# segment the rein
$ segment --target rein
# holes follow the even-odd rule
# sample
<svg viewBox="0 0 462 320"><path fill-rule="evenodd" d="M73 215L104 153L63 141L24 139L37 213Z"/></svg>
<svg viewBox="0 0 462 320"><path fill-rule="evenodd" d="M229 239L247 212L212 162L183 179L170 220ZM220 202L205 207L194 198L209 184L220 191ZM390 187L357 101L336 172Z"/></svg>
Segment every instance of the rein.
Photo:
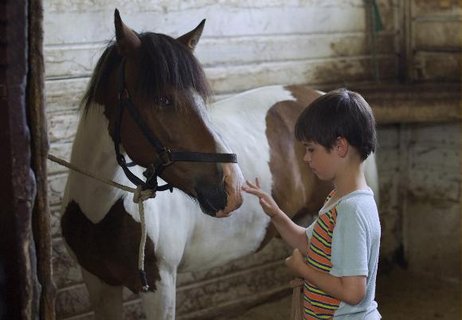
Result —
<svg viewBox="0 0 462 320"><path fill-rule="evenodd" d="M148 189L144 190L139 186L136 188L129 187L108 179L102 178L92 173L78 167L70 163L51 154L48 154L47 158L52 161L70 169L100 182L133 194L133 201L138 204L141 228L141 236L138 255L138 266L140 278L142 285L143 292L147 292L149 290L149 286L147 282L147 277L144 269L145 247L147 237L144 216L144 201L155 196L155 191Z"/></svg>
<svg viewBox="0 0 462 320"><path fill-rule="evenodd" d="M237 163L237 156L233 153L212 153L190 152L176 151L165 147L155 136L146 124L130 97L130 95L125 85L125 61L123 61L119 69L118 92L119 107L117 109L116 120L113 132L113 137L116 156L117 161L123 170L128 179L134 184L143 188L158 191L172 190L173 186L166 184L158 187L157 179L162 173L165 168L179 161L184 162L207 162L230 163ZM121 136L121 125L123 113L126 108L130 115L141 131L143 135L153 147L157 154L157 159L152 163L148 167L142 174L146 177L146 181L142 180L129 170L129 166L126 162L124 155L120 152Z"/></svg>

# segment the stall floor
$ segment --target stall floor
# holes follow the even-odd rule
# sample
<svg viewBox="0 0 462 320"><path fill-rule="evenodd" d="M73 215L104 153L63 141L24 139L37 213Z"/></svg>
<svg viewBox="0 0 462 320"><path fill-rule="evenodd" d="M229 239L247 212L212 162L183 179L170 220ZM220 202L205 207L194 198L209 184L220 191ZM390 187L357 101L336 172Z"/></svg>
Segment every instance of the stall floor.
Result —
<svg viewBox="0 0 462 320"><path fill-rule="evenodd" d="M379 305L379 310L384 320L460 320L461 319L461 287L459 282L441 281L427 277L419 276L397 267L395 267L392 271L379 275L377 282L377 291L376 298ZM238 316L229 318L235 320L289 320L291 299L290 295L266 303L253 308Z"/></svg>

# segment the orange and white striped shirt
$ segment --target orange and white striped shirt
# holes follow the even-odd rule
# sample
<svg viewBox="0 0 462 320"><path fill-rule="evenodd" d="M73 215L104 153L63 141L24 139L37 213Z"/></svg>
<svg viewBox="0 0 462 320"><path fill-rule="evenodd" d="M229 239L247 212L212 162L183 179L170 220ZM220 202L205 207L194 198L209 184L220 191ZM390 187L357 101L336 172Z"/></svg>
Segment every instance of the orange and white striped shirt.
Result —
<svg viewBox="0 0 462 320"><path fill-rule="evenodd" d="M304 319L330 319L334 318L339 320L352 319L359 319L376 320L381 318L375 298L375 285L378 263L380 240L380 223L376 204L374 200L372 190L368 188L354 191L342 197L335 202L327 205L328 201L334 195L334 191L329 195L317 219L306 231L310 243L306 257L306 263L320 272L325 272L337 277L350 276L366 276L366 294L362 301L355 305L350 305L331 296L311 283L305 281L304 290Z"/></svg>
<svg viewBox="0 0 462 320"><path fill-rule="evenodd" d="M307 264L322 272L329 273L332 267L331 258L332 247L331 249L333 231L336 221L337 214L336 207L332 207L334 208L319 216L313 228L309 247L306 259ZM304 319L308 320L315 319L331 319L338 308L341 301L333 297L324 292L309 282L305 281L303 292L304 294ZM327 197L326 202L332 197L332 193Z"/></svg>

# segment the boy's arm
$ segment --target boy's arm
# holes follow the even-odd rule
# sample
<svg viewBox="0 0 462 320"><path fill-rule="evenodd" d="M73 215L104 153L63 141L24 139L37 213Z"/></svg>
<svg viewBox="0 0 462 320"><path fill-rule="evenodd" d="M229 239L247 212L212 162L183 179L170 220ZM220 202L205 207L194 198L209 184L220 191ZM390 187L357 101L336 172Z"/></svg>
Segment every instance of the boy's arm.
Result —
<svg viewBox="0 0 462 320"><path fill-rule="evenodd" d="M293 248L297 248L301 252L307 252L309 245L309 241L306 234L306 229L300 226L295 223L283 212L280 209L279 212L275 214L271 217L271 221L281 236L286 242L289 245Z"/></svg>
<svg viewBox="0 0 462 320"><path fill-rule="evenodd" d="M270 217L272 222L283 239L293 248L297 248L303 252L307 251L309 246L309 242L305 232L306 229L294 223L279 207L271 196L262 190L261 191L258 179L257 178L255 184L249 181L246 181L247 184L241 188L246 192L254 195L259 198L259 202L264 212Z"/></svg>
<svg viewBox="0 0 462 320"><path fill-rule="evenodd" d="M296 275L300 276L325 292L334 297L348 304L353 305L360 303L365 296L366 292L366 276L351 276L337 277L325 272L318 271L309 265L305 264L303 257L299 251L295 249L292 255L286 259L286 264Z"/></svg>

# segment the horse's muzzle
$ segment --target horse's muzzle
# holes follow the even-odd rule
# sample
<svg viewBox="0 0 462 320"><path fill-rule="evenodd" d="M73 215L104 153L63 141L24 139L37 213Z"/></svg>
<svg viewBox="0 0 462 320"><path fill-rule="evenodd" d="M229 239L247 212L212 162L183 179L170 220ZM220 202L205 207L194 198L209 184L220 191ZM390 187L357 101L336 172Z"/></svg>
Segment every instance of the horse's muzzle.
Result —
<svg viewBox="0 0 462 320"><path fill-rule="evenodd" d="M204 186L202 186L196 189L197 195L197 199L203 212L211 216L215 216L218 212L224 210L227 204L228 196L225 190L224 185L223 185L216 188Z"/></svg>

